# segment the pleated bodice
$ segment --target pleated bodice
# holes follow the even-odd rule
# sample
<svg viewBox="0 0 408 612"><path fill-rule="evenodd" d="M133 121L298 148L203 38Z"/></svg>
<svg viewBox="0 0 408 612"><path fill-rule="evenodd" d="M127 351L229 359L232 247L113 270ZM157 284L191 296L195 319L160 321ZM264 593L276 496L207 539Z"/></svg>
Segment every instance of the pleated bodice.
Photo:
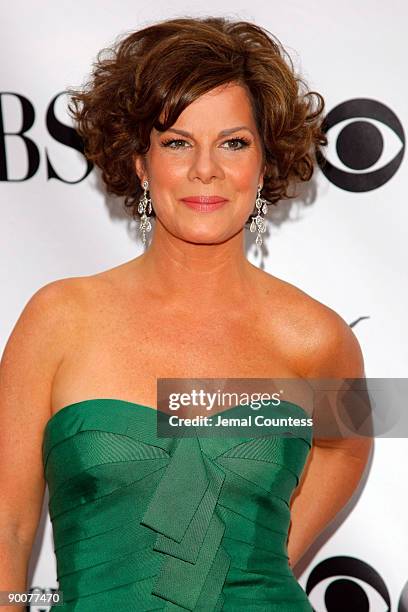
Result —
<svg viewBox="0 0 408 612"><path fill-rule="evenodd" d="M65 406L49 420L44 431L43 452L44 473L49 490L49 513L52 524L59 586L65 602L56 608L61 612L149 611L156 610L249 611L310 612L312 607L288 564L287 539L290 522L290 498L298 483L312 444L311 429L305 428L302 437L269 435L257 438L222 438L201 437L161 438L156 434L156 409L118 399L90 399ZM281 401L280 415L304 418L307 413L296 404Z"/></svg>

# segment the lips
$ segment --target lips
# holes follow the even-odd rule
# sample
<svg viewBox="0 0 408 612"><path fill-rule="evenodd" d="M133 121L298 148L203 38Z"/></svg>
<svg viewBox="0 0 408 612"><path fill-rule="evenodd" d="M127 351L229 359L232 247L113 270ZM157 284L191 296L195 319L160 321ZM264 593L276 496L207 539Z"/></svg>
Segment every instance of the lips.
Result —
<svg viewBox="0 0 408 612"><path fill-rule="evenodd" d="M186 202L188 202L200 204L216 204L222 202L227 201L227 199L221 196L216 195L212 196L203 196L199 195L197 196L189 196L182 198L181 199Z"/></svg>

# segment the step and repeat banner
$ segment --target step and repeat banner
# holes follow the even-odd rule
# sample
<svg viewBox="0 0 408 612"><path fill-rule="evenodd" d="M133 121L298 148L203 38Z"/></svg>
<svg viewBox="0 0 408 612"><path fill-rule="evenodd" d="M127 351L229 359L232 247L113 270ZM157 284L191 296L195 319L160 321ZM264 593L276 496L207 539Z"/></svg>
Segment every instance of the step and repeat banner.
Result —
<svg viewBox="0 0 408 612"><path fill-rule="evenodd" d="M269 216L262 257L253 242L248 240L248 258L274 275L287 280L339 313L355 332L363 351L367 377L404 378L408 373L407 262L408 249L407 160L404 155L408 116L408 82L406 75L408 7L403 1L376 2L347 0L340 3L315 0L311 4L295 0L278 3L216 1L196 2L148 3L126 0L86 0L79 4L46 0L38 3L18 0L2 5L1 34L2 57L0 79L0 208L1 300L0 341L2 349L29 296L45 284L56 279L97 273L133 258L142 252L137 225L124 214L121 200L106 195L98 170L86 162L67 111L66 89L83 83L99 50L113 43L118 37L156 21L171 17L221 15L258 23L278 37L309 86L323 95L326 103L328 145L325 165L317 168L312 180L301 187L297 199L282 202ZM294 570L316 611L408 611L408 543L406 464L408 445L406 437L378 438L361 482L352 499L314 544ZM30 588L44 590L58 587L47 491L41 520L30 562Z"/></svg>

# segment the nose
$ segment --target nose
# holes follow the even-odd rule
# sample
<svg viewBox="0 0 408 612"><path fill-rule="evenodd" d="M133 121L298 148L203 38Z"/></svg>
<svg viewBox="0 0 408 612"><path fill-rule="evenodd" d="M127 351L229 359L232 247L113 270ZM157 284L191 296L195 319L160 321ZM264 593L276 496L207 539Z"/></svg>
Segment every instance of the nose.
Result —
<svg viewBox="0 0 408 612"><path fill-rule="evenodd" d="M188 178L191 180L199 179L204 183L210 183L215 178L224 178L224 172L222 166L217 159L216 153L209 147L203 146L197 147L194 152L188 174Z"/></svg>

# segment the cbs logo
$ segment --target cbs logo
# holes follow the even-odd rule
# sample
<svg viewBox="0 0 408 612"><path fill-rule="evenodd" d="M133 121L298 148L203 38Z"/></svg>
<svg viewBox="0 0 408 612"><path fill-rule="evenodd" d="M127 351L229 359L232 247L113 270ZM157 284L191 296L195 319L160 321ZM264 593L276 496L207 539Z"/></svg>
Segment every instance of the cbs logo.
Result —
<svg viewBox="0 0 408 612"><path fill-rule="evenodd" d="M314 611L321 612L391 612L391 600L388 588L383 578L370 564L353 557L339 556L326 559L313 568L307 579L305 590ZM397 607L393 608L396 612L408 612L408 581L403 588Z"/></svg>
<svg viewBox="0 0 408 612"><path fill-rule="evenodd" d="M380 187L390 180L397 171L402 161L405 148L405 134L401 123L393 111L388 107L376 100L364 98L357 98L343 102L331 110L326 116L321 127L326 133L328 139L327 156L320 152L317 155L317 160L323 173L329 181L344 190L352 192L366 192Z"/></svg>

